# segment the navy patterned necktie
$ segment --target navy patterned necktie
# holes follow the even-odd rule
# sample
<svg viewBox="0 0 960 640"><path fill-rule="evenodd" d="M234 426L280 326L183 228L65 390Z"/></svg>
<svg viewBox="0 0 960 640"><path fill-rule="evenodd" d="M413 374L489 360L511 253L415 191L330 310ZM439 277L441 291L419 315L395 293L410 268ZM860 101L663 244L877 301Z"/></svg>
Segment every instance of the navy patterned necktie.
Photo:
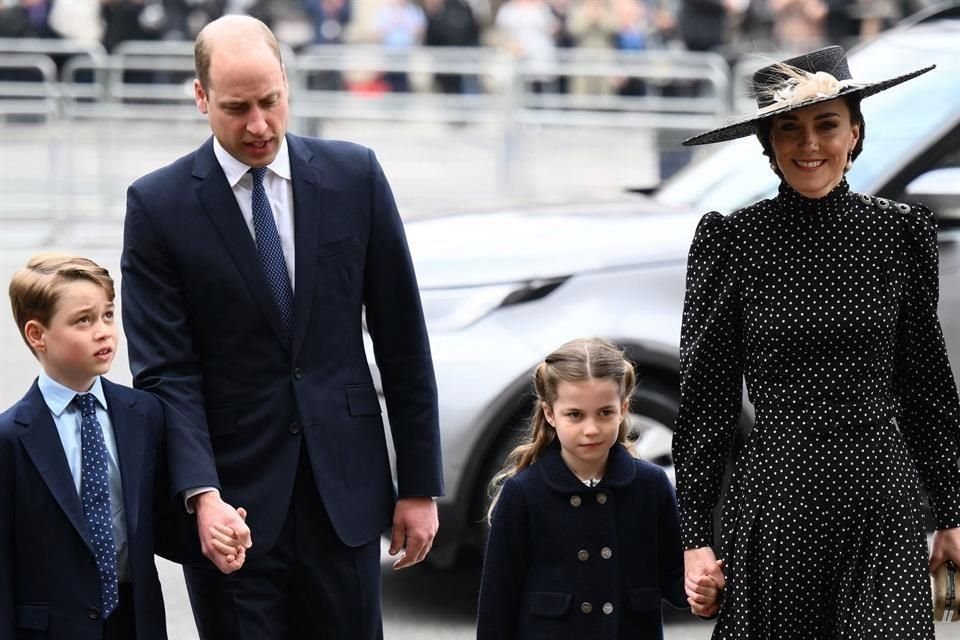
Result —
<svg viewBox="0 0 960 640"><path fill-rule="evenodd" d="M289 337L293 326L293 292L277 228L263 182L267 167L250 168L253 179L252 202L252 214L256 243L260 261L278 307L286 330Z"/></svg>
<svg viewBox="0 0 960 640"><path fill-rule="evenodd" d="M105 620L118 605L118 576L108 472L108 455L101 426L96 416L96 398L91 394L77 394L73 403L79 408L81 415L81 448L82 454L80 495L84 514L94 551L97 568L100 576L102 597L102 615Z"/></svg>

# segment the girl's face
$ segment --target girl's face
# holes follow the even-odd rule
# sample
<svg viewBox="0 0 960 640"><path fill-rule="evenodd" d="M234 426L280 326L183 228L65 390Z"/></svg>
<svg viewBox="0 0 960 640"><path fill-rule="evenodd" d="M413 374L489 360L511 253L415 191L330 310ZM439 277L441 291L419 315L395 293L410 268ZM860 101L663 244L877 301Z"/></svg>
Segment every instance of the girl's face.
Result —
<svg viewBox="0 0 960 640"><path fill-rule="evenodd" d="M799 109L774 117L770 136L776 162L787 183L800 194L810 198L820 198L828 194L842 180L849 155L859 139L859 124L852 124L849 107L844 99L838 98Z"/></svg>
<svg viewBox="0 0 960 640"><path fill-rule="evenodd" d="M555 428L562 450L561 454L568 467L581 479L595 478L603 474L610 448L617 442L619 427L628 409L628 399L621 399L618 385L612 379L589 379L577 382L561 381L557 387L557 397L552 406L544 404L543 409L548 422Z"/></svg>

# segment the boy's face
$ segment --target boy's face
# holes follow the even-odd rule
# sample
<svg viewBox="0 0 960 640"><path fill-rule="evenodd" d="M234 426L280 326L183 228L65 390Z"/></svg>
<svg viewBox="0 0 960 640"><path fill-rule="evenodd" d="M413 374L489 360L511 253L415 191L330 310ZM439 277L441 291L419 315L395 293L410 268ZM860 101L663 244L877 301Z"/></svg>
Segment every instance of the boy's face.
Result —
<svg viewBox="0 0 960 640"><path fill-rule="evenodd" d="M47 374L56 381L76 391L88 391L96 377L109 371L116 350L116 328L114 322L114 304L109 300L103 288L92 282L78 279L65 285L47 327L33 319L26 324L25 333Z"/></svg>

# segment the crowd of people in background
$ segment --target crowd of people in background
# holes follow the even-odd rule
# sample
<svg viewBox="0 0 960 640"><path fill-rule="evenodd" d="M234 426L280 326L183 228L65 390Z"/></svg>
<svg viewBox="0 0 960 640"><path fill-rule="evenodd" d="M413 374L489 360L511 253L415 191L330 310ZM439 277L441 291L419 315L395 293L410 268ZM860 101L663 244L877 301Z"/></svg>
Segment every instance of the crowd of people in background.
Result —
<svg viewBox="0 0 960 640"><path fill-rule="evenodd" d="M470 47L484 44L504 47L519 56L549 62L558 49L574 47L611 50L678 49L725 52L749 50L788 51L813 48L828 43L844 45L879 32L934 0L289 0L269 2L265 0L0 0L0 37L58 37L101 41L108 51L124 40L193 40L205 24L227 13L246 13L273 25L279 19L300 21L312 31L312 39L292 45L374 42L398 49L421 45ZM391 90L407 90L402 79L388 81ZM444 91L455 88L447 82Z"/></svg>

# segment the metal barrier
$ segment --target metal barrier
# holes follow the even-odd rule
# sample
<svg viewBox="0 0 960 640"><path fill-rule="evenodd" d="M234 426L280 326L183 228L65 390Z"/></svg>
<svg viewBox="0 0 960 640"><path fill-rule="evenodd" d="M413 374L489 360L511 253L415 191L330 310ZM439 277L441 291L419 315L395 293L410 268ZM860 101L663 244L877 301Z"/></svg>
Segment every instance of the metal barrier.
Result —
<svg viewBox="0 0 960 640"><path fill-rule="evenodd" d="M717 54L676 51L647 51L633 52L581 49L560 50L548 65L521 61L499 49L417 47L404 50L354 45L309 47L296 54L286 46L281 52L291 87L291 130L317 134L324 123L335 120L402 122L474 123L490 126L498 142L503 187L509 190L523 134L529 127L608 128L639 130L704 130L721 122L730 112L731 71L723 58ZM108 56L98 44L67 41L0 39L0 67L41 69L43 79L32 94L28 86L0 85L0 114L39 111L68 121L80 119L173 121L202 119L194 104L193 43L161 41L123 42ZM392 75L409 78L414 91L394 94L363 80L388 78ZM433 81L453 76L468 79L464 90L445 94ZM62 59L59 79L49 71L57 58ZM617 91L626 78L633 83L631 91ZM46 58L23 59L25 52Z"/></svg>
<svg viewBox="0 0 960 640"><path fill-rule="evenodd" d="M56 76L57 71L55 62L48 56L34 53L0 55L0 97L0 115L41 116L46 119L57 117L60 103L60 96Z"/></svg>
<svg viewBox="0 0 960 640"><path fill-rule="evenodd" d="M560 126L597 126L699 129L711 126L729 112L730 69L718 54L664 51L623 52L580 49L562 50L548 67L518 61L499 50L487 48L414 48L400 51L374 46L316 46L296 54L286 46L282 53L292 87L293 115L307 125L330 119L375 119L395 121L506 122ZM139 41L121 43L109 56L98 43L55 40L0 39L0 59L13 65L13 55L36 54L62 60L58 87L63 103L60 113L66 118L141 118L145 119L194 118L193 97L193 44L189 42ZM607 87L617 78L630 78L644 85L644 95L622 96L611 90L576 92L539 91L538 82L546 76L554 80L593 79L595 86ZM391 73L420 78L417 91L406 93L376 93L359 91L351 79L359 75L378 76ZM473 80L473 89L463 93L442 93L428 89L429 78L442 74L465 76ZM681 86L685 91L669 92L670 88ZM0 92L0 102L12 96Z"/></svg>

